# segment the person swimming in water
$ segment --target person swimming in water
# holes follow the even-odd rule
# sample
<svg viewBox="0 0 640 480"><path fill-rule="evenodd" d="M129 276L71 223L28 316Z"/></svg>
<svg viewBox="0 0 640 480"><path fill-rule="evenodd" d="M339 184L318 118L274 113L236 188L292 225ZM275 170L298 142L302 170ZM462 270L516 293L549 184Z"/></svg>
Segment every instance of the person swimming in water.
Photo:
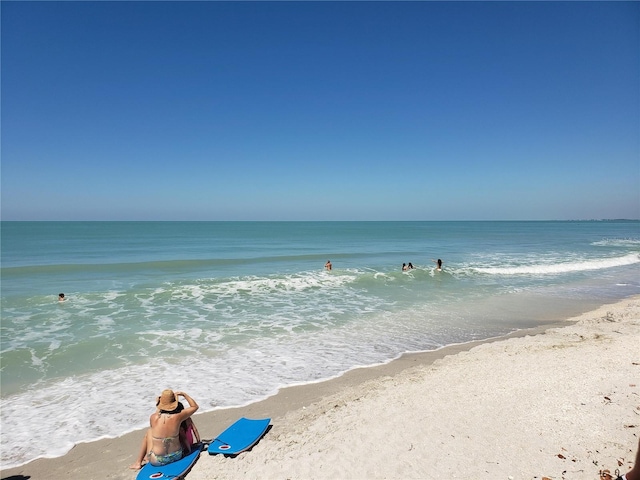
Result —
<svg viewBox="0 0 640 480"><path fill-rule="evenodd" d="M432 260L432 262L436 263L437 267L436 268L437 271L441 271L442 269L442 265L443 263L441 259L437 259L437 262L436 260Z"/></svg>

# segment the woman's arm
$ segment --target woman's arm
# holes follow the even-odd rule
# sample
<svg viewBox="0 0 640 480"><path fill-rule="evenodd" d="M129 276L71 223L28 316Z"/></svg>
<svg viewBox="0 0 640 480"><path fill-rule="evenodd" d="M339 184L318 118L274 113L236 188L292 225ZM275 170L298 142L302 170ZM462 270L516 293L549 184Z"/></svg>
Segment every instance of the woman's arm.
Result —
<svg viewBox="0 0 640 480"><path fill-rule="evenodd" d="M199 409L198 405L194 399L184 392L176 391L175 394L177 396L181 396L185 398L189 404L189 407L185 408L182 412L180 412L181 421L189 417L195 413Z"/></svg>

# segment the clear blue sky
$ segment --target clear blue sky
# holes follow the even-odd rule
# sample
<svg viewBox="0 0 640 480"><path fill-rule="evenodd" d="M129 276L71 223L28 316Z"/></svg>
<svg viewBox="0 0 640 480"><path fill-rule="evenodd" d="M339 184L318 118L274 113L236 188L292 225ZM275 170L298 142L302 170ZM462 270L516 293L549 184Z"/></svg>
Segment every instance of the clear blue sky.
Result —
<svg viewBox="0 0 640 480"><path fill-rule="evenodd" d="M2 220L468 220L640 218L640 2L15 2L1 1L2 42Z"/></svg>

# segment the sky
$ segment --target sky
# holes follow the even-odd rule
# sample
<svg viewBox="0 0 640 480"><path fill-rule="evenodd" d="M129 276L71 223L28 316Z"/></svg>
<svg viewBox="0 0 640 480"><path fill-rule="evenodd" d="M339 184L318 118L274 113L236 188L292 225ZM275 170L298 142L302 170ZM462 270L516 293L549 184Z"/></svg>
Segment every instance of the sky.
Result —
<svg viewBox="0 0 640 480"><path fill-rule="evenodd" d="M1 2L1 216L5 220L513 220L640 219L640 2L361 2L215 2L110 2Z"/></svg>

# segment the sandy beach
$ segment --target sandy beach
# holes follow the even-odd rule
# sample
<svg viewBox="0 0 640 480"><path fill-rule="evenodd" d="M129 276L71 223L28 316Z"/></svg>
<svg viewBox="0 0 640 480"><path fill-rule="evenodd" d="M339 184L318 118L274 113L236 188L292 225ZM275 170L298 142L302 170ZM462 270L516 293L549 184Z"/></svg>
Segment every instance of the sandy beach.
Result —
<svg viewBox="0 0 640 480"><path fill-rule="evenodd" d="M193 417L204 439L211 439L240 416L272 418L272 428L252 450L233 458L203 454L188 476L189 480L234 479L442 479L446 478L497 479L597 479L600 469L627 471L632 467L640 433L640 296L583 314L559 326L541 328L498 339L450 347L434 352L407 355L387 365L356 370L331 381L284 389L275 396L246 407L199 414ZM62 458L39 460L2 472L2 479L21 480L68 479L135 479L136 472L129 470L143 432L134 432L119 438L78 445Z"/></svg>

